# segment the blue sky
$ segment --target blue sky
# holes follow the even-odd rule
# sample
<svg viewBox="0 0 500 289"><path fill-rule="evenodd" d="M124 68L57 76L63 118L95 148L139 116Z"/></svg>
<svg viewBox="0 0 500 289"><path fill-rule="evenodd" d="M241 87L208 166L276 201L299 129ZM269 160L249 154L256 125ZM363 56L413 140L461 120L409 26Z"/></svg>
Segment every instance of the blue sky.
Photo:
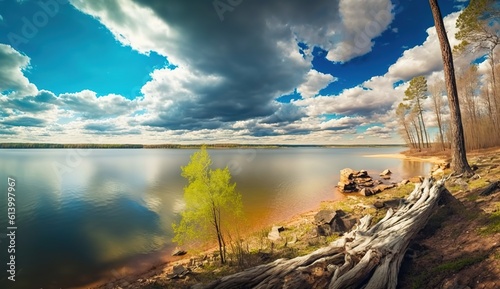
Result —
<svg viewBox="0 0 500 289"><path fill-rule="evenodd" d="M408 79L423 74L431 79L440 77L442 66L428 2L415 0L403 1L391 0L289 1L208 1L112 0L108 1L58 0L0 0L0 142L196 143L211 142L326 144L369 143L401 143L393 110L402 99ZM451 42L454 43L455 21L460 11L469 2L448 0L440 2ZM433 119L429 114L428 121L432 127Z"/></svg>

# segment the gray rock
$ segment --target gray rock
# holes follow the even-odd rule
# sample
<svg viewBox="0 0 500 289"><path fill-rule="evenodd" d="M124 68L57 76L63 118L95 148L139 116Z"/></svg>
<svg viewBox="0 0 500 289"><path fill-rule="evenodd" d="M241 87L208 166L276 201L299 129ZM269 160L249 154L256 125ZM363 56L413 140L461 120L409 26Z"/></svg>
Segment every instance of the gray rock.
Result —
<svg viewBox="0 0 500 289"><path fill-rule="evenodd" d="M336 211L332 210L320 210L314 217L314 224L316 225L331 224L331 223L336 216L337 215Z"/></svg>
<svg viewBox="0 0 500 289"><path fill-rule="evenodd" d="M360 194L363 196L369 196L373 195L373 193L371 189L369 188L362 188L359 193Z"/></svg>
<svg viewBox="0 0 500 289"><path fill-rule="evenodd" d="M380 176L386 176L392 174L392 172L388 169L384 170L381 174L380 172Z"/></svg>

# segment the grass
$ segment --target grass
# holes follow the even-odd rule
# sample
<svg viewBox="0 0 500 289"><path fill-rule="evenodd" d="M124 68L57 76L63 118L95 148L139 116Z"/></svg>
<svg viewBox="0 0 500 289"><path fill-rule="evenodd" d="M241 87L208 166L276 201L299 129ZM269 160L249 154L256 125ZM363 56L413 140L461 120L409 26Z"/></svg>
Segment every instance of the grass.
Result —
<svg viewBox="0 0 500 289"><path fill-rule="evenodd" d="M483 235L489 235L497 233L500 233L500 202L499 204L498 202L496 211L493 212L488 216L487 221L487 225L484 227L480 228L479 232Z"/></svg>
<svg viewBox="0 0 500 289"><path fill-rule="evenodd" d="M439 284L430 284L429 281L432 278L434 281L436 275L443 276L450 276L450 275L460 271L465 268L470 266L481 262L487 258L487 255L479 255L475 256L466 256L462 257L452 260L448 261L426 271L419 275L414 277L412 284L412 288L416 289L427 288L434 288Z"/></svg>

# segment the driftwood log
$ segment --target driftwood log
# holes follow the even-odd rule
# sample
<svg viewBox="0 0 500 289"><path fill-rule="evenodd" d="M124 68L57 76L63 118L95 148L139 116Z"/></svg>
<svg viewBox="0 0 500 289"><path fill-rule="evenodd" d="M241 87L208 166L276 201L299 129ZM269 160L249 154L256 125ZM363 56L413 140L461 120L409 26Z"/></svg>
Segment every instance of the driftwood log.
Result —
<svg viewBox="0 0 500 289"><path fill-rule="evenodd" d="M421 184L417 184L415 189L396 211L389 209L385 217L376 224L370 227L371 215L364 216L353 230L325 247L307 255L289 259L279 259L271 263L257 266L235 274L223 277L203 287L207 289L262 288L325 288L334 289L350 288L379 289L396 288L399 269L403 258L411 240L425 225L435 209L440 194L444 189L444 180L436 181L427 177Z"/></svg>
<svg viewBox="0 0 500 289"><path fill-rule="evenodd" d="M482 191L479 195L482 196L487 196L492 194L498 189L500 189L500 183L499 181L495 181L492 183Z"/></svg>

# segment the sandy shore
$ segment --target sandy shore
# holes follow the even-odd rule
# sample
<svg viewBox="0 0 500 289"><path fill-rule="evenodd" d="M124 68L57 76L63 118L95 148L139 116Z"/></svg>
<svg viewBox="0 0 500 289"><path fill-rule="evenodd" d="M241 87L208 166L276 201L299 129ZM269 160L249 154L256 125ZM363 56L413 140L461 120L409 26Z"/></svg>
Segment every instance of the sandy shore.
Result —
<svg viewBox="0 0 500 289"><path fill-rule="evenodd" d="M439 164L445 161L445 160L439 157L434 156L428 157L423 157L407 156L403 154L376 154L374 155L365 155L362 157L379 158L394 158L407 160L411 161L415 161L430 162L435 164Z"/></svg>

